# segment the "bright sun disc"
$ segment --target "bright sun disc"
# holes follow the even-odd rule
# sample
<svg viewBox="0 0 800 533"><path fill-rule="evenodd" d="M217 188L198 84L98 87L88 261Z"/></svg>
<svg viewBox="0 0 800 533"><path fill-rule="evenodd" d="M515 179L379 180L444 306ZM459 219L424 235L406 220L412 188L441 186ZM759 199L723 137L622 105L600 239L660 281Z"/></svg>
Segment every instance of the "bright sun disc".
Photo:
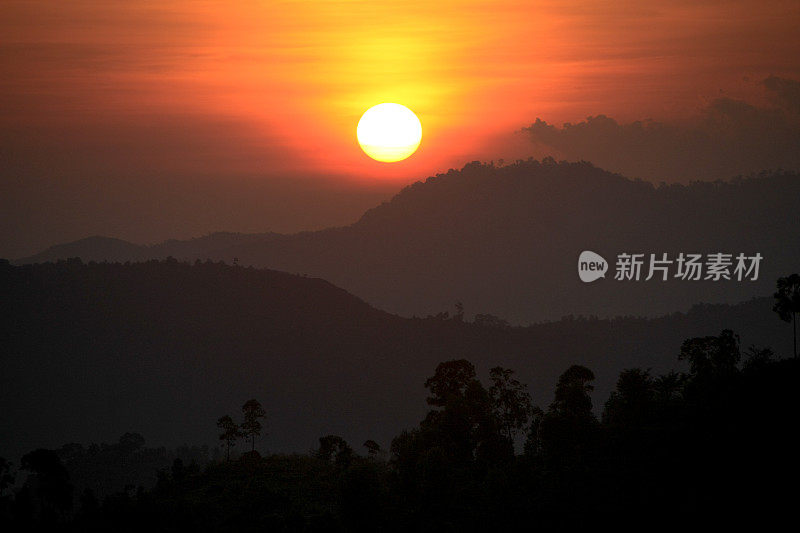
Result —
<svg viewBox="0 0 800 533"><path fill-rule="evenodd" d="M422 132L421 123L415 114L405 106L394 103L381 103L370 108L362 116L357 127L357 139L364 152L373 159L383 162L395 162L405 159L415 152L421 141Z"/></svg>

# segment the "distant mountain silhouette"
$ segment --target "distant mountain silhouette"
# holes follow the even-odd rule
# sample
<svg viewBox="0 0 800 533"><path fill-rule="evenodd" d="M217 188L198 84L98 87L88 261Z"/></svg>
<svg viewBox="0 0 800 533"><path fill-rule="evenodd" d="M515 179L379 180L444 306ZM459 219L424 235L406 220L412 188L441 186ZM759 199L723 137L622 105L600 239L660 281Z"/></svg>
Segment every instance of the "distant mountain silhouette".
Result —
<svg viewBox="0 0 800 533"><path fill-rule="evenodd" d="M547 405L557 376L572 364L584 364L597 374L595 406L605 402L620 370L636 366L662 371L676 367L682 340L731 328L742 336L742 344L771 345L781 356L790 353L791 327L774 316L770 297L736 305L705 305L657 319L625 318L606 320L574 318L517 329L485 316L473 324L458 316L406 319L378 310L325 280L209 262L190 265L171 260L129 264L85 263L70 261L17 267L0 261L0 289L5 299L0 314L0 454L12 457L36 447L55 447L67 442L111 441L131 430L146 436L148 442L172 446L216 442L218 416L239 410L242 398L258 397L268 412L261 449L306 451L323 435L336 434L356 443L372 438L385 447L400 428L412 426L426 414L424 382L439 361L465 357L474 362L482 375L497 364L518 370L520 380L529 384L535 403Z"/></svg>
<svg viewBox="0 0 800 533"><path fill-rule="evenodd" d="M100 236L94 236L63 244L53 246L36 255L16 260L17 264L39 263L77 257L85 261L133 262L154 259L164 259L168 257L179 257L185 259L207 258L234 246L263 241L277 234L266 233L246 234L227 232L218 232L206 236L187 240L169 240L153 245L138 245L116 238Z"/></svg>
<svg viewBox="0 0 800 533"><path fill-rule="evenodd" d="M780 171L732 181L659 186L609 173L586 163L558 163L548 158L541 162L531 160L499 167L476 162L405 188L390 201L366 212L360 220L350 226L289 235L215 235L187 242L175 241L155 246L125 249L82 241L49 250L21 262L35 262L77 256L87 259L135 260L145 258L212 259L264 267L322 277L385 310L407 316L437 313L463 301L467 314L490 313L518 323L558 318L566 314L629 315L651 316L688 308L697 301L734 302L771 292L776 278L799 267L800 243L800 175ZM764 256L758 281L663 281L617 282L613 280L615 256L623 252L653 254L703 253L760 253ZM577 257L583 249L598 252L612 264L606 279L587 285L577 279Z"/></svg>

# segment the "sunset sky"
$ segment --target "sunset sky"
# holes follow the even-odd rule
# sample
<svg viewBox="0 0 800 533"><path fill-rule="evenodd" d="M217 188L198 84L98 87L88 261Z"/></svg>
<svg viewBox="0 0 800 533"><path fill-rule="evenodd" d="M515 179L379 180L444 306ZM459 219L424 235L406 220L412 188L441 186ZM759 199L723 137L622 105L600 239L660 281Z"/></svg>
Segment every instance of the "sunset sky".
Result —
<svg viewBox="0 0 800 533"><path fill-rule="evenodd" d="M800 79L800 4L796 0L566 1L227 1L3 0L0 21L0 257L20 257L52 244L99 233L144 243L197 236L213 231L294 231L348 223L404 185L475 159L507 159L543 155L522 130L539 118L556 127L603 113L621 123L650 119L676 127L696 121L722 97L767 110L783 97L790 131L794 132L795 80ZM400 163L378 163L361 152L354 133L362 112L380 102L400 102L414 111L423 123L423 143L412 157ZM780 81L777 89L764 86L770 75Z"/></svg>

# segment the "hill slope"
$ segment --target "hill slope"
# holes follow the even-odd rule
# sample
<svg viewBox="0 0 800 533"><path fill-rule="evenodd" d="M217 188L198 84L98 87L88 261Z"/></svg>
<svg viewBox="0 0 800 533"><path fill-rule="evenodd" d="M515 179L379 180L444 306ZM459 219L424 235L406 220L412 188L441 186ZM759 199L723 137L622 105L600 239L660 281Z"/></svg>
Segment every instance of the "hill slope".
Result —
<svg viewBox="0 0 800 533"><path fill-rule="evenodd" d="M78 256L88 259L138 260L144 258L215 259L322 277L385 310L407 316L437 313L462 301L468 313L491 313L518 323L556 319L566 314L629 315L655 316L688 307L699 301L731 303L773 291L775 278L800 269L800 247L786 244L800 242L800 176L779 172L754 178L657 187L603 171L587 163L559 163L547 160L522 162L502 167L474 163L409 186L387 203L370 210L351 226L291 235L209 236L203 248L174 242L141 249L127 256L79 246L52 249L26 262ZM653 254L703 253L761 254L764 258L758 281L664 281L614 282L613 272L616 255L623 252ZM608 278L587 286L576 275L578 256L583 249L598 252L612 264Z"/></svg>
<svg viewBox="0 0 800 533"><path fill-rule="evenodd" d="M574 318L522 328L464 322L457 318L404 319L378 310L325 281L277 272L209 263L190 265L171 261L130 264L84 264L74 261L17 267L0 262L0 292L6 296L0 314L0 456L14 456L38 446L53 447L68 442L111 442L127 431L138 431L152 444L215 443L215 420L224 414L238 415L242 402L255 396L267 407L267 435L261 449L306 451L324 434L338 433L357 446L369 437L385 446L400 428L413 426L426 413L424 382L438 362L456 358L470 358L484 375L496 364L516 369L540 406L548 404L557 376L573 362L590 366L598 375L595 404L604 402L620 370L637 365L662 370L675 367L681 341L690 336L717 334L726 326L742 334L742 344L771 345L785 355L790 348L791 327L777 320L768 298L733 306L696 306L691 312L654 319L587 320Z"/></svg>
<svg viewBox="0 0 800 533"><path fill-rule="evenodd" d="M201 237L187 240L170 240L151 245L140 245L111 237L93 236L68 243L53 246L33 256L19 259L14 263L23 264L50 262L72 258L79 258L85 261L136 262L173 257L184 259L205 259L233 246L264 241L275 235L270 233L248 234L220 232Z"/></svg>

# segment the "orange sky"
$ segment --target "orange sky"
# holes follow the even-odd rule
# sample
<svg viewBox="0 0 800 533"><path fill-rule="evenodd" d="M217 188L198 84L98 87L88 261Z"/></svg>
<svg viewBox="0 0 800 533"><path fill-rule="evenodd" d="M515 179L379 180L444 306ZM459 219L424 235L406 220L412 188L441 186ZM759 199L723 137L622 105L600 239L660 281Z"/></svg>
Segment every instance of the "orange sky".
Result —
<svg viewBox="0 0 800 533"><path fill-rule="evenodd" d="M4 0L0 20L0 129L14 143L4 150L27 173L11 180L50 179L61 170L106 177L160 173L178 189L198 174L210 179L262 179L266 176L304 176L319 180L398 186L473 160L530 156L530 146L515 132L540 117L555 125L603 113L621 120L677 120L689 117L721 92L736 97L757 97L758 82L770 74L800 79L799 1L791 0L536 1L304 1L72 0L68 1ZM423 122L423 141L417 153L403 163L375 163L361 152L354 136L358 118L368 107L387 100L411 107ZM233 229L258 226L233 223Z"/></svg>
<svg viewBox="0 0 800 533"><path fill-rule="evenodd" d="M495 135L504 135L540 117L558 123L602 112L622 119L683 117L720 91L747 92L743 76L758 80L770 74L798 75L798 40L786 37L796 32L800 6L797 2L729 1L627 2L565 1L405 1L227 1L45 2L5 2L1 34L5 52L3 60L13 79L4 80L4 90L22 104L5 111L25 121L81 116L81 121L143 121L150 115L195 115L242 124L238 142L243 153L257 153L260 145L280 145L287 160L273 162L277 168L301 168L376 177L423 175L457 165L477 155L491 156L483 146ZM421 117L425 136L418 154L405 163L389 165L369 161L358 149L353 131L361 112L381 101L403 102Z"/></svg>

